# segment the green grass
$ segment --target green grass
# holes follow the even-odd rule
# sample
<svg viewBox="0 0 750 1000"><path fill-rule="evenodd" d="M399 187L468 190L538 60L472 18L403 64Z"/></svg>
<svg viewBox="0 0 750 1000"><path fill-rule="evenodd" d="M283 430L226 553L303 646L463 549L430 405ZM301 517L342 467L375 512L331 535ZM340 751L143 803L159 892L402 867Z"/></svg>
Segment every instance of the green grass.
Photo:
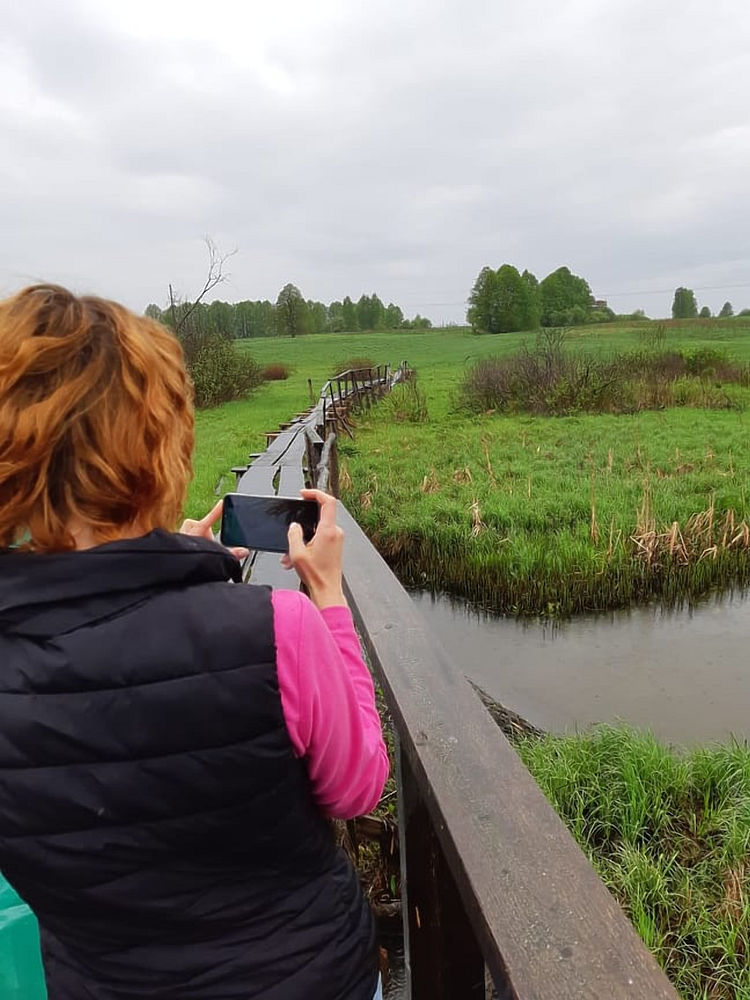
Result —
<svg viewBox="0 0 750 1000"><path fill-rule="evenodd" d="M196 413L195 473L186 504L186 516L196 517L207 511L216 501L215 492L223 476L223 490L231 489L234 479L228 474L232 466L246 461L248 454L265 448L265 434L308 406L310 399L307 380L311 379L315 398L337 362L356 356L369 356L378 363L397 365L403 360L417 357L420 362L433 354L445 354L460 365L462 353L475 339L458 332L446 335L429 332L418 332L308 336L296 339L262 338L238 342L239 349L249 352L263 366L276 362L288 364L292 370L289 379L265 384L247 399Z"/></svg>
<svg viewBox="0 0 750 1000"><path fill-rule="evenodd" d="M248 400L198 414L196 474L187 508L192 517L209 508L223 473L265 445L263 434L308 404L308 377L316 393L337 362L356 355L394 364L406 358L418 371L430 418L424 423L393 422L391 406L382 405L360 420L355 442L342 441L344 499L404 581L449 592L499 612L562 614L623 606L659 597L668 602L694 598L713 589L750 583L750 557L742 546L700 557L710 546L697 539L687 566L669 558L639 559L633 533L650 528L655 536L677 521L685 532L690 517L713 506L717 522L732 510L738 523L749 516L746 489L750 467L747 412L674 409L623 416L590 415L556 418L489 413L471 416L455 411L455 393L467 365L481 356L512 352L536 339L532 333L479 337L462 330L336 335L242 342L261 365L279 361L292 367L290 379L265 385ZM712 321L667 325L664 347L691 350L708 346L740 361L750 361L750 324ZM652 323L571 330L569 348L607 354L646 347L658 328ZM750 402L750 391L737 389L741 399ZM222 488L232 488L227 475Z"/></svg>
<svg viewBox="0 0 750 1000"><path fill-rule="evenodd" d="M471 416L456 411L454 394L464 366L456 364L456 344L437 339L434 356L418 367L430 414L426 423L392 423L386 405L361 422L355 443L342 445L344 499L405 583L447 591L499 612L564 614L622 606L659 597L668 602L692 598L716 588L750 583L750 556L741 539L733 548L723 548L738 532L696 535L691 516L713 509L716 525L731 511L738 526L749 515L746 490L750 467L748 412L676 409L625 415L585 415L560 418L490 413ZM741 326L725 329L718 325L669 331L669 346L695 347L710 343L740 361L750 356L750 329ZM606 332L574 332L570 344L592 350L629 350L641 342L639 331L616 329ZM677 520L691 554L685 565L664 555L668 531ZM633 536L650 532L659 555L645 560ZM478 347L514 350L518 337L483 338ZM741 403L750 404L750 390L736 389ZM476 350L476 340L464 338L463 344Z"/></svg>
<svg viewBox="0 0 750 1000"><path fill-rule="evenodd" d="M745 746L711 747L680 755L658 744L652 737L624 729L601 727L583 735L522 740L517 746L520 756L622 906L685 1000L748 1000L750 996L750 750Z"/></svg>

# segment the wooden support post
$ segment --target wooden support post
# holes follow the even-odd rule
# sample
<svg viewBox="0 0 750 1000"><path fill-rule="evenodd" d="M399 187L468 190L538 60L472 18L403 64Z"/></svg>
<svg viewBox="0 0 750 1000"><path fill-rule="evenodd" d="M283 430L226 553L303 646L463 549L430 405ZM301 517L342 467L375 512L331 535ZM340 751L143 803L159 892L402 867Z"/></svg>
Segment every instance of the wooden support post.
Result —
<svg viewBox="0 0 750 1000"><path fill-rule="evenodd" d="M484 960L454 880L436 835L428 810L409 761L399 748L398 757L399 803L399 834L402 863L402 893L407 966L407 974L411 985L410 1000L485 1000L485 969Z"/></svg>
<svg viewBox="0 0 750 1000"><path fill-rule="evenodd" d="M336 435L332 435L327 438L326 445L329 449L327 462L328 466L328 484L327 489L329 493L338 498L340 494L339 483L339 469L337 439ZM324 459L322 455L321 461Z"/></svg>
<svg viewBox="0 0 750 1000"><path fill-rule="evenodd" d="M307 382L308 388L311 405L314 405L315 401L312 379L308 377Z"/></svg>
<svg viewBox="0 0 750 1000"><path fill-rule="evenodd" d="M338 423L338 416L336 399L332 383L329 383L330 394L331 398L331 418L337 426Z"/></svg>
<svg viewBox="0 0 750 1000"><path fill-rule="evenodd" d="M235 487L239 485L240 480L247 470L248 466L246 465L244 466L233 466L231 470L235 477Z"/></svg>
<svg viewBox="0 0 750 1000"><path fill-rule="evenodd" d="M320 451L319 461L315 471L315 484L317 488L326 491L332 492L337 497L338 477L336 443L336 434L332 431L327 437L325 442ZM331 490L331 471L335 464L336 468L336 473L335 477L336 485L336 493Z"/></svg>
<svg viewBox="0 0 750 1000"><path fill-rule="evenodd" d="M306 449L307 481L308 488L316 488L316 472L317 466L320 460L320 446L314 444L310 437L306 437L305 445Z"/></svg>

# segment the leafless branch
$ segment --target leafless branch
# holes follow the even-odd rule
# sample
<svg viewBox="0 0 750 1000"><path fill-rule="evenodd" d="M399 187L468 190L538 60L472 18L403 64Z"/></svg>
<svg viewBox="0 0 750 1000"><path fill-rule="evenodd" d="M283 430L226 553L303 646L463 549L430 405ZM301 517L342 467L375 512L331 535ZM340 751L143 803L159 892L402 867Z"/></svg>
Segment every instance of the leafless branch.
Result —
<svg viewBox="0 0 750 1000"><path fill-rule="evenodd" d="M176 318L175 301L172 284L169 285L170 303L173 327L176 333L180 333L191 314L213 288L227 280L229 276L224 269L227 261L237 253L237 248L225 253L221 252L211 237L207 236L204 239L207 249L209 261L207 273L203 288L187 310L183 314L177 322Z"/></svg>

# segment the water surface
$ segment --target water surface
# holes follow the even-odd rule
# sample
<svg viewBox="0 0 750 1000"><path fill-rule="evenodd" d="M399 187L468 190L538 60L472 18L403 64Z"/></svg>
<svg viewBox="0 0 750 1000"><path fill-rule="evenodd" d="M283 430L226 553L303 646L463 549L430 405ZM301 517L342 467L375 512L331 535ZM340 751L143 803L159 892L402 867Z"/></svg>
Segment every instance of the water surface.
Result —
<svg viewBox="0 0 750 1000"><path fill-rule="evenodd" d="M456 664L492 697L541 728L569 732L595 722L620 720L649 729L662 739L683 744L750 737L750 601L747 596L712 600L690 609L673 611L650 607L599 615L583 616L557 624L487 616L449 598L413 592L412 597Z"/></svg>

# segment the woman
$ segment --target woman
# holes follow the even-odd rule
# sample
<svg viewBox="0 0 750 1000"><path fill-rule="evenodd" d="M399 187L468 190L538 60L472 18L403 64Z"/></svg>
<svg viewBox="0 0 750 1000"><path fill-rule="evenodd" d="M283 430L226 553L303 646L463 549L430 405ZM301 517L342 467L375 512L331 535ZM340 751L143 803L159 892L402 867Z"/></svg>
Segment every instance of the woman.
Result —
<svg viewBox="0 0 750 1000"><path fill-rule="evenodd" d="M293 525L286 564L295 568L311 595L241 585L238 559L212 541L211 528L221 509L173 534L191 471L194 417L180 347L166 329L113 303L42 284L0 303L0 703L0 869L37 915L50 1000L169 998L184 1000L371 1000L377 979L372 919L351 866L333 843L327 816L349 817L372 809L382 790L388 767L372 689L341 588L341 530L335 526L335 500L312 490L304 495L320 502L320 528L308 546Z"/></svg>

